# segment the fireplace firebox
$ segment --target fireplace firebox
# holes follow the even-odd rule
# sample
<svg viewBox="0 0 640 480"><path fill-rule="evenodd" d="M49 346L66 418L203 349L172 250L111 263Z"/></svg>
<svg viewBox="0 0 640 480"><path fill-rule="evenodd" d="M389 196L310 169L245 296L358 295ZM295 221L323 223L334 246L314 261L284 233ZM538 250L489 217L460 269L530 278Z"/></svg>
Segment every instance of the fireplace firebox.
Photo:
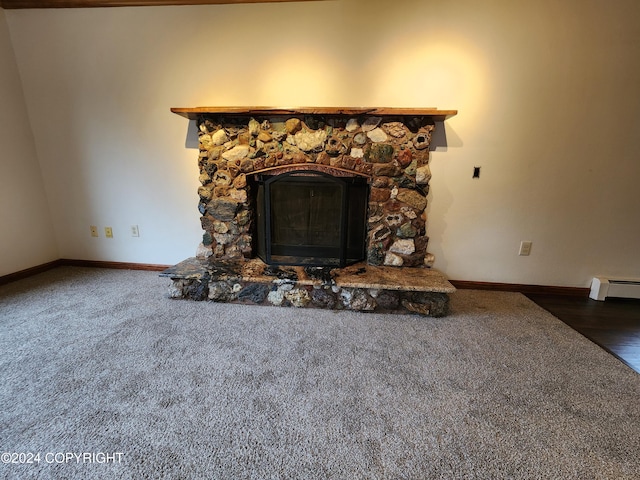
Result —
<svg viewBox="0 0 640 480"><path fill-rule="evenodd" d="M256 175L257 254L268 265L293 265L341 267L363 260L365 256L366 218L368 186L364 177L337 177L322 172L294 171L278 175Z"/></svg>

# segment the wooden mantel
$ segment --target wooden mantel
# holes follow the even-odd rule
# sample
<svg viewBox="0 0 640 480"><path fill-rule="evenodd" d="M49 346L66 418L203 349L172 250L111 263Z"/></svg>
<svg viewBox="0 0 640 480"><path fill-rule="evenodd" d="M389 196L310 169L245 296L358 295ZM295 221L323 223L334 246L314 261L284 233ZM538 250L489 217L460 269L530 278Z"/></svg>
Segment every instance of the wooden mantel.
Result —
<svg viewBox="0 0 640 480"><path fill-rule="evenodd" d="M172 112L194 121L201 115L261 115L265 116L272 115L345 115L400 116L430 116L436 121L442 121L457 114L457 110L440 110L436 108L402 108L360 107L354 108L348 107L229 107L195 107L191 108L171 108Z"/></svg>

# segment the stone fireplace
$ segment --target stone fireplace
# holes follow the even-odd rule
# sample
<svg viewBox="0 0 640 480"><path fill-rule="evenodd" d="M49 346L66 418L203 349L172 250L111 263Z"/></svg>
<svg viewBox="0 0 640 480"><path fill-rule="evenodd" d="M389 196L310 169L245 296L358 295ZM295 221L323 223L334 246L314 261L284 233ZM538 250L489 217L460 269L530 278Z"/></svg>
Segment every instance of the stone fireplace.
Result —
<svg viewBox="0 0 640 480"><path fill-rule="evenodd" d="M429 315L445 315L448 307L448 293L455 290L442 274L432 269L434 258L427 250L426 215L427 195L430 181L429 148L436 121L441 121L457 112L432 109L355 109L315 108L286 109L254 108L176 108L171 110L196 122L199 140L199 210L204 234L195 256L162 273L173 280L172 297L267 304L384 311L399 309Z"/></svg>

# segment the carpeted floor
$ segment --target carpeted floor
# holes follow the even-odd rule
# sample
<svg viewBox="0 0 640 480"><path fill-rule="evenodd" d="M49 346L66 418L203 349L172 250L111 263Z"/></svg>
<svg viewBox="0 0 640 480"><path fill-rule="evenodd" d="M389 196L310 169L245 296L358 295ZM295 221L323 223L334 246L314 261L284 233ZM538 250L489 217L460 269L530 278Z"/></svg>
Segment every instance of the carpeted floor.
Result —
<svg viewBox="0 0 640 480"><path fill-rule="evenodd" d="M64 267L0 287L0 478L348 479L527 478L580 479L632 479L640 473L640 376L518 293L459 291L452 295L452 315L442 318L248 306L166 299L168 281L148 272Z"/></svg>

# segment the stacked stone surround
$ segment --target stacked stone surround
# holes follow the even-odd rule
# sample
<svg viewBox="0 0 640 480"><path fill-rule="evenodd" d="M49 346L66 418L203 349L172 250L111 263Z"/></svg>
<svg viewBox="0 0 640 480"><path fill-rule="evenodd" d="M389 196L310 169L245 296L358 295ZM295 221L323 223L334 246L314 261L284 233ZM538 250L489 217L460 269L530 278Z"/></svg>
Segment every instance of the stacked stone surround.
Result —
<svg viewBox="0 0 640 480"><path fill-rule="evenodd" d="M431 116L321 115L198 115L200 186L198 190L202 227L205 232L197 253L198 258L227 263L255 257L254 214L251 176L256 173L311 169L342 174L369 177L370 191L367 219L368 229L366 252L368 265L431 267L435 258L427 252L426 215L427 195L431 176L429 165L429 150L434 124Z"/></svg>
<svg viewBox="0 0 640 480"><path fill-rule="evenodd" d="M449 312L449 296L455 289L443 274L431 268L435 257L427 252L426 219L425 211L430 178L429 147L434 129L434 119L441 120L458 112L433 109L337 109L331 108L287 109L201 107L171 110L196 122L199 136L199 208L204 234L196 255L164 271L161 275L172 280L170 297L230 303L385 312L412 313L429 316L443 316ZM265 265L255 254L255 175L271 175L308 170L339 176L362 176L368 178L369 194L365 261L342 268Z"/></svg>

